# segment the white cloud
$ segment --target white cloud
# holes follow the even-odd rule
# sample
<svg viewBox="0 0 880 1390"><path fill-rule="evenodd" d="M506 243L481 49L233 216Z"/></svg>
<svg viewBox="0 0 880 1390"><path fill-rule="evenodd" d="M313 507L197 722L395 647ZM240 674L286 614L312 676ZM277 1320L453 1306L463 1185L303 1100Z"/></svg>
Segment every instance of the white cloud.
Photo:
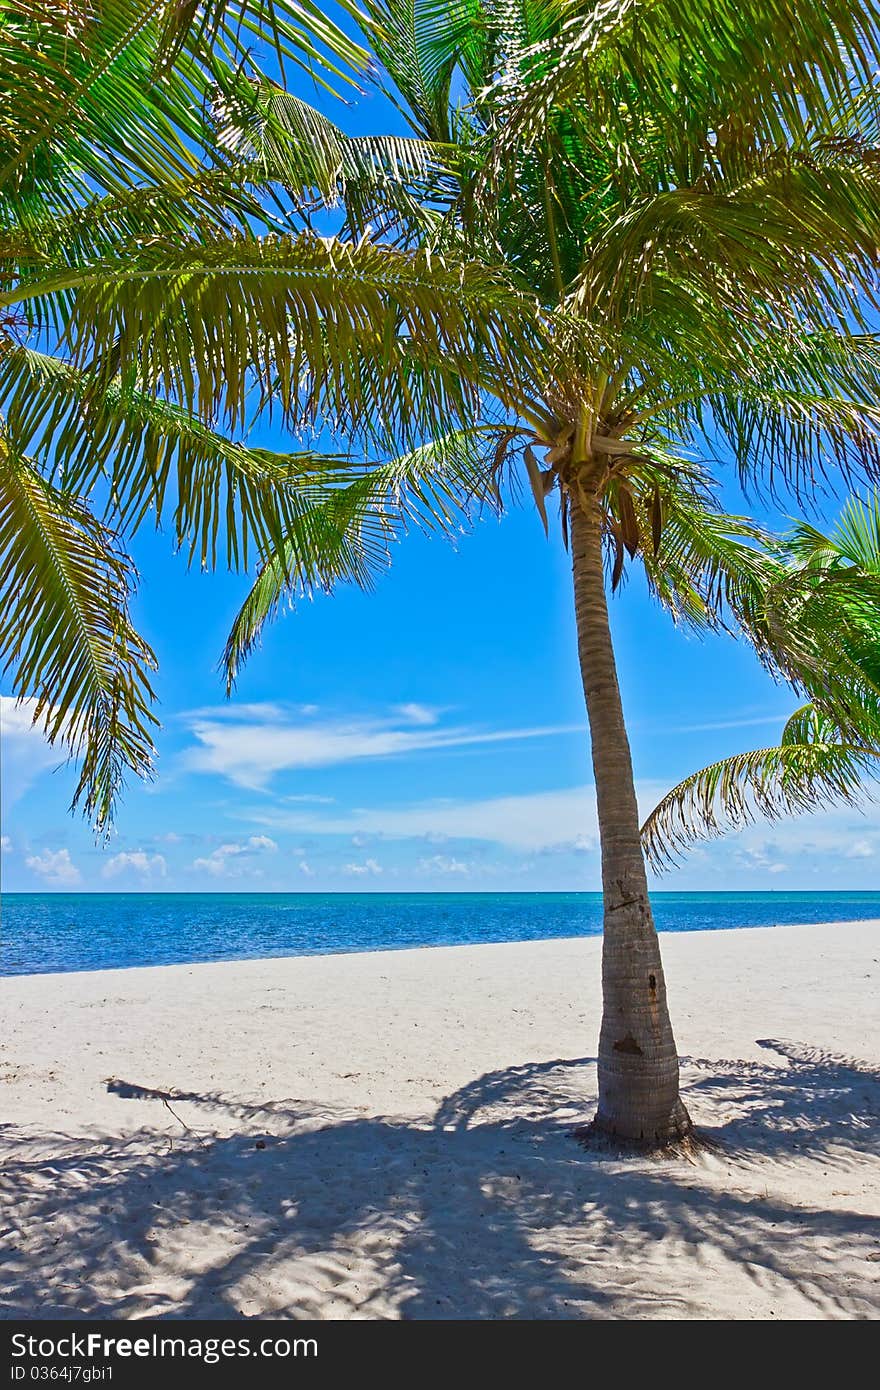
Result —
<svg viewBox="0 0 880 1390"><path fill-rule="evenodd" d="M854 844L869 847L880 828L880 818L876 805L868 803L862 808L845 806L814 813L805 813L783 819L772 824L772 838L768 838L766 824L759 821L736 837L729 837L747 850L765 854L769 857L791 859L804 857L812 863L824 855L838 860L847 857ZM865 857L861 851L853 857Z"/></svg>
<svg viewBox="0 0 880 1390"><path fill-rule="evenodd" d="M236 877L241 875L235 870L231 870L226 859L216 852L211 857L201 857L194 860L191 867L198 872L205 872L217 877L225 876Z"/></svg>
<svg viewBox="0 0 880 1390"><path fill-rule="evenodd" d="M144 878L155 877L165 877L167 870L167 864L164 857L157 853L151 855L142 850L119 852L107 861L102 868L102 878L109 879L132 872Z"/></svg>
<svg viewBox="0 0 880 1390"><path fill-rule="evenodd" d="M360 808L338 815L284 809L256 810L248 814L260 823L301 832L365 837L382 836L391 839L424 839L440 843L452 840L479 840L502 844L512 849L529 851L596 846L598 829L593 788L583 787L469 801L446 800L383 808ZM645 783L640 790L643 809L651 809L664 790L662 785Z"/></svg>
<svg viewBox="0 0 880 1390"><path fill-rule="evenodd" d="M396 706L395 711L409 723L424 726L429 726L437 723L441 710L415 702L401 704Z"/></svg>
<svg viewBox="0 0 880 1390"><path fill-rule="evenodd" d="M79 870L73 862L67 849L61 849L56 851L47 850L41 855L30 856L26 860L27 867L50 883L69 885L79 882L81 876Z"/></svg>
<svg viewBox="0 0 880 1390"><path fill-rule="evenodd" d="M301 860L298 865L299 872L306 877L314 877L315 873L314 869L309 864L306 860Z"/></svg>
<svg viewBox="0 0 880 1390"><path fill-rule="evenodd" d="M664 730L664 734L683 734L699 732L712 732L743 728L760 727L774 724L782 727L790 715L791 711L779 713L744 718L740 718L682 725L670 725Z"/></svg>
<svg viewBox="0 0 880 1390"><path fill-rule="evenodd" d="M3 834L5 835L0 836L0 852L7 853L11 853L13 848L11 838L10 836Z"/></svg>
<svg viewBox="0 0 880 1390"><path fill-rule="evenodd" d="M862 839L853 843L846 851L845 857L851 859L864 859L873 858L876 854L876 848L874 844L866 839Z"/></svg>
<svg viewBox="0 0 880 1390"><path fill-rule="evenodd" d="M778 858L779 849L775 842L769 842L765 842L752 846L739 845L735 852L735 860L743 869L750 870L758 869L773 874L784 872L789 866Z"/></svg>
<svg viewBox="0 0 880 1390"><path fill-rule="evenodd" d="M221 775L241 786L260 790L279 772L332 766L373 758L387 758L420 752L521 740L572 732L582 732L580 726L549 726L478 732L468 728L441 728L427 724L428 709L420 706L406 706L410 713L406 727L400 727L400 710L395 718L357 718L299 722L292 716L280 723L273 712L271 720L205 717L198 711L191 718L191 729L197 743L182 754L183 766L191 771ZM413 722L412 710L419 710L419 722ZM266 722L271 723L271 736L267 736Z"/></svg>
<svg viewBox="0 0 880 1390"><path fill-rule="evenodd" d="M378 876L383 872L382 867L375 858L368 858L361 864L351 863L344 866L343 871L346 875L353 876Z"/></svg>
<svg viewBox="0 0 880 1390"><path fill-rule="evenodd" d="M16 701L13 697L0 695L0 732L3 803L7 808L19 799L40 774L63 763L67 752L62 745L50 746L39 727L32 724L37 705L34 699Z"/></svg>
<svg viewBox="0 0 880 1390"><path fill-rule="evenodd" d="M288 716L287 710L282 704L271 702L245 702L239 703L232 701L218 705L205 706L183 712L180 717L187 722L200 719L239 721L249 719L265 723L283 722ZM301 707L300 712L305 713L309 707Z"/></svg>
<svg viewBox="0 0 880 1390"><path fill-rule="evenodd" d="M598 834L594 835L586 835L580 834L571 843L571 848L582 853L591 852L598 847Z"/></svg>
<svg viewBox="0 0 880 1390"><path fill-rule="evenodd" d="M242 865L240 859L244 856L246 861L254 856L267 852L272 853L276 852L278 847L276 841L265 835L255 835L242 842L231 842L220 845L208 856L195 859L191 867L196 871L205 872L215 877L240 877L253 872L253 866L249 864Z"/></svg>
<svg viewBox="0 0 880 1390"><path fill-rule="evenodd" d="M336 799L332 796L316 794L296 794L292 795L286 795L280 798L284 803L305 803L329 805L334 803Z"/></svg>
<svg viewBox="0 0 880 1390"><path fill-rule="evenodd" d="M45 742L42 734L32 726L37 706L37 700L30 698L18 700L11 696L0 695L0 728L4 739L14 739L20 736L31 736Z"/></svg>
<svg viewBox="0 0 880 1390"><path fill-rule="evenodd" d="M277 843L269 837L264 835L250 837L247 843L247 849L257 851L263 850L270 852L275 852L278 848Z"/></svg>
<svg viewBox="0 0 880 1390"><path fill-rule="evenodd" d="M419 873L430 875L469 876L471 871L471 866L465 862L453 857L438 854L419 860L417 867Z"/></svg>
<svg viewBox="0 0 880 1390"><path fill-rule="evenodd" d="M527 854L564 852L598 853L598 828L594 788L588 786L471 800L433 800L393 806L367 806L341 810L290 806L282 803L248 808L248 819L267 827L288 830L299 835L343 835L359 849L378 840L422 840L441 848L455 841L485 841ZM771 839L765 821L704 847L695 845L685 861L685 866L695 858L720 865L740 864L742 869L779 874L798 865L818 870L820 866L839 865L856 843L860 846L857 858L864 858L864 846L880 843L880 819L877 808L869 805L866 814L850 807L789 818L773 824ZM641 816L646 816L668 789L668 782L643 781L636 785Z"/></svg>

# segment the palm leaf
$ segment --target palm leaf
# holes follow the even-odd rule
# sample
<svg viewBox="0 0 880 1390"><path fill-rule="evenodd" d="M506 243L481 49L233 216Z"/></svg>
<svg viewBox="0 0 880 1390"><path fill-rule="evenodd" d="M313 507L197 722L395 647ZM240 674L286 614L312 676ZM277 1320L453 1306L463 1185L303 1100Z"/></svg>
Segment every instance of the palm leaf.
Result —
<svg viewBox="0 0 880 1390"><path fill-rule="evenodd" d="M676 621L699 631L728 627L736 629L753 622L763 603L771 575L781 569L771 553L772 538L765 528L746 517L725 512L714 497L707 468L676 454L660 443L643 444L641 455L613 473L602 497L609 517L609 529L622 520L622 502L630 509L627 531L633 535L632 556L638 555L652 593Z"/></svg>
<svg viewBox="0 0 880 1390"><path fill-rule="evenodd" d="M50 304L67 319L66 336L77 364L88 361L102 344L114 343L114 361L123 376L132 376L146 393L160 392L209 421L222 409L232 426L244 416L254 385L296 422L322 413L367 427L371 413L403 423L418 405L435 419L451 407L463 415L474 395L468 379L487 361L511 393L541 335L533 301L493 267L380 247L365 240L357 245L305 234L299 237L221 237L183 245L156 239L125 257L35 277L0 295L0 309L29 304L45 315ZM426 368L443 364L442 380L435 386ZM414 360L421 364L418 382L407 371Z"/></svg>
<svg viewBox="0 0 880 1390"><path fill-rule="evenodd" d="M156 722L149 709L152 698L148 672L155 668L154 654L130 624L128 602L135 578L131 564L119 549L116 538L77 501L52 486L35 467L0 438L0 553L3 579L0 594L0 654L18 695L36 697L35 719L51 743L62 743L81 765L74 798L100 831L108 827L126 772L148 776L154 751L151 734Z"/></svg>
<svg viewBox="0 0 880 1390"><path fill-rule="evenodd" d="M69 5L63 26L33 7L7 7L0 19L0 96L14 93L15 137L0 154L0 187L9 198L28 189L58 187L57 169L77 171L104 188L139 175L155 181L160 171L182 173L198 168L198 149L207 139L200 109L213 82L227 69L235 70L248 60L252 44L269 46L283 72L290 61L326 84L326 73L342 74L364 66L365 51L312 0L208 0L203 4L178 4L171 0L114 0L101 6ZM340 9L358 17L357 7L343 0Z"/></svg>
<svg viewBox="0 0 880 1390"><path fill-rule="evenodd" d="M343 455L333 460L308 448L285 454L227 439L175 405L126 387L119 379L98 382L67 363L22 347L0 359L0 407L5 415L9 434L59 478L65 491L81 497L104 491L108 499L108 515L129 534L147 521L160 527L168 518L176 546L186 546L189 557L203 568L216 567L222 537L224 562L232 568L247 568L252 557L280 547L299 513L300 495L319 472L323 478L331 464L341 470L351 466Z"/></svg>
<svg viewBox="0 0 880 1390"><path fill-rule="evenodd" d="M230 689L245 661L258 642L265 624L277 615L282 604L317 588L328 593L341 584L352 583L363 589L371 589L375 576L389 566L391 545L410 526L455 536L473 507L501 508L498 481L505 455L517 431L511 426L488 426L455 431L379 466L344 476L331 469L302 495L303 505L280 550L268 554L230 632L221 663Z"/></svg>
<svg viewBox="0 0 880 1390"><path fill-rule="evenodd" d="M751 824L758 816L771 820L844 804L853 804L872 795L865 782L880 773L880 737L873 747L841 741L838 731L810 705L793 716L778 746L754 750L723 759L684 779L660 801L641 828L642 845L648 859L657 870L675 863L692 844L702 839L718 837Z"/></svg>
<svg viewBox="0 0 880 1390"><path fill-rule="evenodd" d="M762 651L773 656L786 680L814 697L788 719L778 746L749 751L718 761L685 779L662 799L642 827L643 847L656 868L674 862L693 842L740 828L760 816L771 819L871 797L880 754L880 506L876 495L867 503L851 498L835 531L829 537L803 522L774 547L764 600L743 616L743 629Z"/></svg>
<svg viewBox="0 0 880 1390"><path fill-rule="evenodd" d="M794 0L659 0L649 5L633 0L598 5L591 1L566 5L565 22L550 39L536 44L521 66L520 82L528 87L528 97L509 124L508 142L541 134L548 110L561 109L584 112L595 141L603 137L614 150L620 167L637 180L646 171L636 157L647 133L664 146L670 174L677 171L679 184L689 182L705 156L708 134L713 133L722 151L756 141L777 146L808 134L852 107L853 86L869 87L880 58L880 10L873 0L831 0L819 9L808 9Z"/></svg>

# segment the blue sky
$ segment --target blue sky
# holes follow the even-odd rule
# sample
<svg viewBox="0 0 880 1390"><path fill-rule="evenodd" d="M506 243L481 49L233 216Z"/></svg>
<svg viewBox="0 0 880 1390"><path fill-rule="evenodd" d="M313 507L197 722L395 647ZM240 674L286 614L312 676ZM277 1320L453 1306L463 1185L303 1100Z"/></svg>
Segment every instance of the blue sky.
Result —
<svg viewBox="0 0 880 1390"><path fill-rule="evenodd" d="M370 595L349 590L303 602L269 629L228 703L216 667L227 629L248 585L247 576L188 572L167 535L142 532L132 546L142 576L134 617L160 657L160 755L154 783L130 786L111 842L98 846L86 825L66 813L75 780L2 688L3 886L13 890L595 890L601 883L586 726L574 642L569 568L558 533L546 540L534 508L523 506L500 520L482 519L456 545L415 534L397 546L393 566ZM642 809L688 772L728 753L774 741L795 700L762 672L748 649L722 636L703 642L676 631L634 579L612 603L613 623ZM880 825L876 807L863 814L847 809L751 829L696 851L656 886L679 889L876 888ZM376 97L332 114L351 130L394 125ZM728 501L743 508L732 485Z"/></svg>
<svg viewBox="0 0 880 1390"><path fill-rule="evenodd" d="M155 783L130 788L110 844L98 846L86 826L66 813L74 780L7 697L3 703L3 882L6 890L458 890L599 888L599 863L586 731L574 644L568 562L557 536L547 542L534 509L522 507L501 520L482 520L454 546L414 534L398 546L394 564L371 595L350 590L304 602L270 628L228 703L215 667L227 627L246 588L247 577L187 572L165 536L143 533L134 544L142 581L134 612L160 657L160 756ZM634 580L613 603L614 630L643 809L685 773L728 752L772 741L795 701L761 672L749 651L726 637L701 642L676 631ZM865 814L844 810L750 830L695 852L657 886L679 889L874 888L880 829L875 807Z"/></svg>

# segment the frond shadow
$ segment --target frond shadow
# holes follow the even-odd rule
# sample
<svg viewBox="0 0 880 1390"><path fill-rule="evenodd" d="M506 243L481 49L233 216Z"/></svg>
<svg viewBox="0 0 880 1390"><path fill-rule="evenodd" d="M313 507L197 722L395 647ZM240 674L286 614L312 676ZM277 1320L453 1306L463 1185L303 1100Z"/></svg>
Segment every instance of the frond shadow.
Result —
<svg viewBox="0 0 880 1390"><path fill-rule="evenodd" d="M484 1074L445 1099L429 1120L374 1116L296 1101L258 1102L187 1090L162 1092L133 1082L109 1082L126 1104L167 1098L203 1136L198 1142L174 1125L144 1126L129 1136L47 1137L20 1133L4 1177L6 1262L0 1284L0 1315L7 1317L195 1317L618 1318L767 1316L779 1299L803 1317L871 1317L880 1310L875 1277L880 1221L828 1187L876 1159L880 1125L880 1076L856 1060L775 1042L767 1063L684 1061L689 1106L720 1148L698 1164L585 1154L568 1136L595 1078L591 1059L540 1061ZM708 1298L722 1266L736 1305L721 1312ZM785 1174L791 1162L807 1163L811 1181L795 1199ZM236 1124L232 1134L204 1133L219 1113Z"/></svg>

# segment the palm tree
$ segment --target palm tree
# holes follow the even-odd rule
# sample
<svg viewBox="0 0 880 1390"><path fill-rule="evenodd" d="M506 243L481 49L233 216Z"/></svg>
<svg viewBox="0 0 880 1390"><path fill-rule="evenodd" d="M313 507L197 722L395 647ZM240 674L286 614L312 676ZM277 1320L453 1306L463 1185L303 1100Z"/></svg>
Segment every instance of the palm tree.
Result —
<svg viewBox="0 0 880 1390"><path fill-rule="evenodd" d="M304 416L341 420L341 431L377 463L351 484L334 489L266 560L231 632L225 659L230 683L280 601L294 590L351 579L364 584L394 529L416 517L443 528L470 506L499 506L520 465L546 528L553 495L572 560L576 622L598 802L605 915L597 1132L655 1147L689 1135L640 838L632 767L608 622L606 577L616 590L633 560L642 562L655 595L679 618L703 627L734 619L755 632L760 656L793 676L810 657L792 635L759 619L769 571L758 528L720 515L709 497L710 458L723 440L742 476L807 493L820 477L876 472L880 352L864 316L880 222L876 104L868 79L879 54L876 7L835 2L815 14L794 3L681 4L584 6L533 0L436 3L388 0L367 5L383 86L413 130L396 167L368 168L364 148L266 82L224 113L231 135L305 218L323 205L337 206L349 241L394 245L429 285L455 265L484 265L534 306L508 371L489 356L482 340L470 360L453 359L409 326L394 340L402 399L362 375L339 386L350 362L330 352L334 378L310 377ZM435 408L444 391L455 393L456 424L445 428ZM474 393L474 419L461 410L463 386Z"/></svg>
<svg viewBox="0 0 880 1390"><path fill-rule="evenodd" d="M867 504L852 497L830 537L803 522L775 549L781 573L768 586L766 603L805 633L812 633L817 659L802 670L800 689L814 696L787 719L778 745L751 750L718 761L686 777L657 804L642 826L644 852L658 870L669 866L697 840L719 836L752 823L758 815L770 820L840 804L854 804L871 795L880 769L880 498L875 494Z"/></svg>
<svg viewBox="0 0 880 1390"><path fill-rule="evenodd" d="M87 477L87 450L113 436L120 390L181 423L187 442L219 421L236 430L251 405L296 430L328 425L342 442L336 456L275 463L288 470L282 535L272 525L255 538L262 568L231 633L225 660L230 683L279 601L300 589L368 581L400 528L415 522L451 529L471 507L497 506L522 475L549 530L548 500L557 499L562 537L571 549L578 637L599 807L605 915L597 1132L654 1147L689 1134L641 845L632 769L608 623L605 570L614 591L637 560L657 597L678 619L703 627L733 620L755 631L761 657L794 674L811 653L762 614L769 566L759 529L713 505L708 460L723 439L743 475L806 492L820 476L876 471L880 352L863 313L873 282L880 213L873 72L880 57L877 7L868 0L805 7L793 0L668 0L584 6L564 0L369 0L366 33L386 92L410 122L411 136L349 138L308 105L257 73L223 77L211 108L220 150L268 189L282 228L256 235L246 215L232 231L149 237L49 266L21 257L0 307L61 324L73 386L60 407L57 384L24 367L0 392L9 419L34 420ZM137 445L112 443L111 482L135 520L163 497L164 462L144 468L145 414ZM203 506L199 467L178 468L186 531L210 552L219 507ZM315 219L338 208L339 236L318 238Z"/></svg>

